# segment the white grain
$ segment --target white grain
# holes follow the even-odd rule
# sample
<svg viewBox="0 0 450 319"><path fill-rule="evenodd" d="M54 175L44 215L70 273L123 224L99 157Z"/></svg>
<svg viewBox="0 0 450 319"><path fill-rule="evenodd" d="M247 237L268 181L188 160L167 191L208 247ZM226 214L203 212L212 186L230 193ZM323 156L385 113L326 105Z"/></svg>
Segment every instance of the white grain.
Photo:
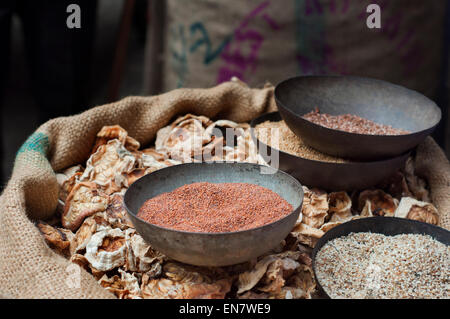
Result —
<svg viewBox="0 0 450 319"><path fill-rule="evenodd" d="M349 235L334 239L323 246L316 256L316 274L319 281L330 297L335 298L445 298L450 298L450 248L444 244L435 240L428 235L408 234L389 236L373 233L353 233Z"/></svg>

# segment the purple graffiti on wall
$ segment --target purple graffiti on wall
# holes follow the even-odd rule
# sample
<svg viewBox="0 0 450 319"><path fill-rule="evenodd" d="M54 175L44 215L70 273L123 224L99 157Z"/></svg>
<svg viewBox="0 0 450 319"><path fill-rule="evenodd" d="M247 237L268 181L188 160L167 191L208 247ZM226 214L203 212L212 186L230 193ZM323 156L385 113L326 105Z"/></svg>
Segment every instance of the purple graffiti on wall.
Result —
<svg viewBox="0 0 450 319"><path fill-rule="evenodd" d="M297 6L302 9L297 11L297 19L301 29L298 37L299 45L297 56L298 63L302 74L327 73L335 73L344 74L348 73L345 61L338 61L332 47L326 44L326 26L325 24L327 15L345 14L349 12L351 0L297 0ZM382 17L382 28L373 30L381 36L387 38L393 50L400 59L403 67L403 75L406 76L413 74L423 63L423 46L414 39L416 28L409 26L406 30L404 26L405 17L402 10L395 10L396 12ZM357 16L358 23L364 23L367 18L366 8L368 4L375 3L379 5L382 12L394 12L394 10L388 10L395 4L392 0L353 0L361 8L361 12ZM304 21L311 18L317 20L314 27L304 32ZM323 30L317 24L322 21L323 25ZM323 21L319 19L322 17Z"/></svg>
<svg viewBox="0 0 450 319"><path fill-rule="evenodd" d="M263 11L270 5L270 1L264 1L248 14L242 21L236 30L234 31L233 40L226 45L221 55L221 59L225 64L219 68L217 79L217 83L221 83L228 80L233 76L235 76L242 80L245 80L245 72L254 72L257 66L258 60L258 53L265 39L264 35L260 31L250 28L249 25L254 19L260 17L266 21L270 28L275 31L281 29L281 26L267 13ZM247 54L243 52L248 52Z"/></svg>

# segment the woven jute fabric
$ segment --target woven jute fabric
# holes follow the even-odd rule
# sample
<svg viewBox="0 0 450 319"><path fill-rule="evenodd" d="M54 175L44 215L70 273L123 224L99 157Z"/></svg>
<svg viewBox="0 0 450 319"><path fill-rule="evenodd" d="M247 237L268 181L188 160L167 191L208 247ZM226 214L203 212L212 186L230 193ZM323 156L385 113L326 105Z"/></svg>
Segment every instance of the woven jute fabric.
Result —
<svg viewBox="0 0 450 319"><path fill-rule="evenodd" d="M101 287L90 274L53 252L46 244L34 223L35 220L47 218L54 214L58 197L58 188L55 172L75 164L85 162L90 154L97 133L103 126L117 124L124 128L143 145L149 144L155 137L157 130L168 124L175 116L187 113L202 114L212 118L225 118L238 122L247 122L261 113L274 110L273 87L268 86L261 89L251 89L239 81L226 83L209 89L181 89L157 96L149 97L129 97L114 103L96 107L78 115L53 119L45 123L32 134L18 151L12 175L0 199L0 296L16 298L114 298L114 296Z"/></svg>
<svg viewBox="0 0 450 319"><path fill-rule="evenodd" d="M124 128L144 146L152 142L158 129L168 124L175 116L187 113L202 114L212 118L225 118L238 122L248 121L262 113L275 110L276 106L273 97L273 87L267 86L261 89L252 89L240 82L227 82L211 89L178 89L162 95L150 97L129 97L115 103L96 107L78 115L50 120L37 129L18 151L12 176L0 198L0 296L8 298L114 298L114 296L101 287L90 274L71 263L51 250L47 245L34 223L35 220L48 218L54 214L57 205L58 191L55 172L75 164L86 162L90 153L97 133L103 126L117 124ZM443 153L432 139L428 139L417 151L416 162L417 170L429 183L434 204L440 209L443 226L450 228L449 176L450 172L449 164Z"/></svg>
<svg viewBox="0 0 450 319"><path fill-rule="evenodd" d="M450 230L450 164L444 153L434 140L429 136L423 143L418 146L415 161L415 173L427 181L431 191L430 196L432 201L440 213L440 226Z"/></svg>

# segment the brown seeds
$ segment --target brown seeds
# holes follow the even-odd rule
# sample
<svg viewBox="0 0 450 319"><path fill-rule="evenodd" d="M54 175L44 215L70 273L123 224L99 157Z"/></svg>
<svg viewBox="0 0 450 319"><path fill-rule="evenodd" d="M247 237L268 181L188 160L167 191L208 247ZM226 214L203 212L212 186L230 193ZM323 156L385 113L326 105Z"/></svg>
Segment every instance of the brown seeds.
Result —
<svg viewBox="0 0 450 319"><path fill-rule="evenodd" d="M198 232L230 232L259 227L277 220L291 213L293 208L287 201L273 191L257 185L242 183L210 183L202 182L185 185L171 192L161 194L146 201L139 211L138 217L158 226L185 231Z"/></svg>
<svg viewBox="0 0 450 319"><path fill-rule="evenodd" d="M275 122L267 121L256 126L255 132L259 140L267 145L284 152L307 159L312 160L327 162L343 163L348 161L343 159L328 155L320 152L306 145L296 134L291 131L284 121Z"/></svg>
<svg viewBox="0 0 450 319"><path fill-rule="evenodd" d="M373 135L398 135L409 134L410 132L404 130L396 129L388 125L379 124L367 119L362 118L352 114L336 115L331 115L322 113L321 114L317 108L315 110L303 116L303 118L313 123L329 128L353 133Z"/></svg>

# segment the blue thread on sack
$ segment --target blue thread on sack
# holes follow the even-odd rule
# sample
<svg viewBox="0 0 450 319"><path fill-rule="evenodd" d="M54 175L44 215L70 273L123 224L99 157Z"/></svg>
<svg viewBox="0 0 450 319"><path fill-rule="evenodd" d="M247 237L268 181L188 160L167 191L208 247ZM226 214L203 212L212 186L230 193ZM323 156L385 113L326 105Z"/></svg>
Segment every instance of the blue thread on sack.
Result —
<svg viewBox="0 0 450 319"><path fill-rule="evenodd" d="M49 148L49 139L47 135L41 132L36 132L29 136L25 142L20 148L17 153L17 155L24 152L33 151L38 152L44 155L45 155Z"/></svg>

